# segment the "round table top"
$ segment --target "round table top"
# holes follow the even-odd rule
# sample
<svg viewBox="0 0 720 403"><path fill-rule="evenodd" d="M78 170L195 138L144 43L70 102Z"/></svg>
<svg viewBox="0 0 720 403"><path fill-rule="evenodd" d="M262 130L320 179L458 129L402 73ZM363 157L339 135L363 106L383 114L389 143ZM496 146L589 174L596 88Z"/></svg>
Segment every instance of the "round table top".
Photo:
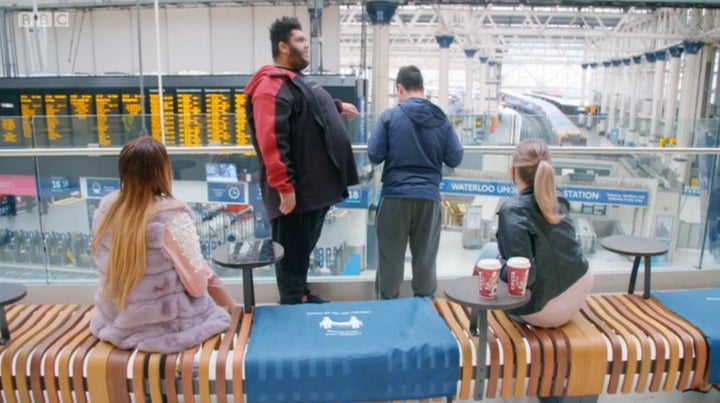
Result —
<svg viewBox="0 0 720 403"><path fill-rule="evenodd" d="M10 304L20 300L26 296L27 292L26 287L20 284L16 283L0 283L0 306Z"/></svg>
<svg viewBox="0 0 720 403"><path fill-rule="evenodd" d="M653 256L665 254L669 248L668 244L662 241L646 237L622 235L616 235L603 238L601 242L602 247L610 251L625 255L640 256Z"/></svg>
<svg viewBox="0 0 720 403"><path fill-rule="evenodd" d="M485 309L504 310L515 308L527 304L531 297L531 291L528 289L523 297L516 297L508 295L508 286L506 282L498 281L498 292L495 298L484 298L479 295L479 280L477 276L473 276L452 280L445 289L445 294L448 299L459 304L473 308Z"/></svg>
<svg viewBox="0 0 720 403"><path fill-rule="evenodd" d="M235 256L230 250L228 244L223 244L212 251L211 258L212 261L224 267L238 269L250 269L270 265L280 260L284 255L284 248L278 242L273 242L273 258L253 261L248 261L247 259L237 260L236 261Z"/></svg>

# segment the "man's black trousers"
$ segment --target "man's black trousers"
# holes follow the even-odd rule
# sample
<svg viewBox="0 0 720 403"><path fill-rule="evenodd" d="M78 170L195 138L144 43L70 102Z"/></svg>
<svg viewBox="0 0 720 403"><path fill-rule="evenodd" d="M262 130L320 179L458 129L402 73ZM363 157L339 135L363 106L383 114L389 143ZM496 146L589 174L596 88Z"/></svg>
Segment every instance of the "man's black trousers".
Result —
<svg viewBox="0 0 720 403"><path fill-rule="evenodd" d="M281 304L294 304L302 302L302 296L311 294L307 284L307 278L311 254L315 247L320 236L328 207L315 210L284 215L271 220L272 232L272 240L282 245L284 249L284 257L275 266L277 283Z"/></svg>

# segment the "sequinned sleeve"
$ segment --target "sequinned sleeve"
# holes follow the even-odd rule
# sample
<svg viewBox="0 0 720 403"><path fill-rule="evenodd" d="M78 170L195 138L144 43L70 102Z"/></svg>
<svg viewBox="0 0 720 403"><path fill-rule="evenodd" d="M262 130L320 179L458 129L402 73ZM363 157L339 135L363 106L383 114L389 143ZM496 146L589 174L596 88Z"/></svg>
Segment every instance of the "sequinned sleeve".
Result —
<svg viewBox="0 0 720 403"><path fill-rule="evenodd" d="M175 215L166 225L164 241L164 248L169 255L180 278L188 294L194 297L199 297L203 295L207 292L208 284L208 278L212 272L201 253L199 238L196 231L196 228L190 215L187 212L183 211Z"/></svg>

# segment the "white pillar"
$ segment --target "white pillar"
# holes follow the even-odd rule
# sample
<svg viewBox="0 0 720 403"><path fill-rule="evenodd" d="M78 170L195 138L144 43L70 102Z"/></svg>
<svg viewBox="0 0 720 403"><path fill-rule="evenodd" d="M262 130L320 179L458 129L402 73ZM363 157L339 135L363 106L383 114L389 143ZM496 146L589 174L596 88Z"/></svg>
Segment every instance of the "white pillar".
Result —
<svg viewBox="0 0 720 403"><path fill-rule="evenodd" d="M380 113L388 107L389 93L389 25L383 24L374 24L373 30L372 67L372 112L377 119Z"/></svg>
<svg viewBox="0 0 720 403"><path fill-rule="evenodd" d="M612 81L611 73L612 63L611 61L604 61L603 64L603 84L601 88L601 108L600 112L607 114L608 112L609 106L610 88Z"/></svg>
<svg viewBox="0 0 720 403"><path fill-rule="evenodd" d="M448 113L449 93L449 48L454 39L454 35L436 35L435 37L440 48L439 55L438 84L438 105L444 112Z"/></svg>
<svg viewBox="0 0 720 403"><path fill-rule="evenodd" d="M652 96L651 122L650 129L650 138L660 138L660 132L658 128L660 116L661 116L664 97L665 77L665 62L667 53L666 50L655 51L656 62L654 64L654 80Z"/></svg>
<svg viewBox="0 0 720 403"><path fill-rule="evenodd" d="M310 24L309 28L310 34L310 54L311 58L310 65L310 72L313 74L322 74L322 48L321 44L322 38L322 13L324 5L324 0L307 0Z"/></svg>
<svg viewBox="0 0 720 403"><path fill-rule="evenodd" d="M474 57L477 51L476 49L466 49L464 50L466 57L465 94L464 105L464 110L469 113L475 112L474 91L474 64L475 60Z"/></svg>
<svg viewBox="0 0 720 403"><path fill-rule="evenodd" d="M650 128L649 124L649 120L652 110L652 106L653 84L655 56L654 52L645 53L645 64L644 64L642 81L640 95L641 93L640 103L641 101L640 113L644 118L640 125L640 131L644 133L648 133Z"/></svg>
<svg viewBox="0 0 720 403"><path fill-rule="evenodd" d="M632 59L633 63L632 70L633 71L631 84L629 118L629 134L635 138L631 141L637 141L637 132L638 128L637 126L638 102L641 96L642 76L642 56L633 56Z"/></svg>
<svg viewBox="0 0 720 403"><path fill-rule="evenodd" d="M680 100L678 116L677 145L681 147L687 147L691 146L690 142L692 138L692 129L698 106L697 98L700 84L704 81L700 79L701 62L700 52L703 46L703 42L685 41L683 45L685 49L684 55L685 61L683 72L683 77L680 95Z"/></svg>
<svg viewBox="0 0 720 403"><path fill-rule="evenodd" d="M397 4L384 1L369 1L366 6L367 12L373 25L372 74L372 85L371 89L373 110L372 111L375 119L388 107L389 93L389 25L393 15L397 7Z"/></svg>
<svg viewBox="0 0 720 403"><path fill-rule="evenodd" d="M677 143L677 147L690 147L693 136L693 129L697 115L698 103L698 96L700 92L700 87L704 81L700 73L702 69L701 58L703 43L695 41L684 41L683 45L685 49L685 61L680 96L680 102L678 112L678 127L676 135ZM676 162L674 159L673 167L679 178L687 183L687 178L689 171L689 163L687 158L678 158Z"/></svg>
<svg viewBox="0 0 720 403"><path fill-rule="evenodd" d="M585 112L585 106L588 105L587 96L587 80L589 63L584 63L580 66L582 66L581 84L579 106L578 123L582 126L585 122L587 116Z"/></svg>
<svg viewBox="0 0 720 403"><path fill-rule="evenodd" d="M669 77L667 87L667 91L666 104L664 116L665 124L664 137L669 138L676 137L675 125L678 94L678 85L680 65L680 57L684 49L678 46L674 46L668 49L671 56L669 66Z"/></svg>
<svg viewBox="0 0 720 403"><path fill-rule="evenodd" d="M596 122L597 118L596 114L599 112L598 101L598 96L602 94L600 93L601 83L601 77L598 63L593 62L589 65L591 69L589 90L587 96L587 100L590 111L587 115L586 127L591 128Z"/></svg>
<svg viewBox="0 0 720 403"><path fill-rule="evenodd" d="M608 133L613 129L617 128L617 106L618 94L620 93L621 75L621 70L622 60L616 59L612 60L611 75L611 79L609 87L610 91L609 93L608 114L608 128L607 126Z"/></svg>
<svg viewBox="0 0 720 403"><path fill-rule="evenodd" d="M626 115L627 101L631 94L630 85L632 72L631 59L627 58L622 60L623 65L621 66L622 78L622 86L619 91L620 100L619 113L617 119L617 126L623 128L622 131L621 138L625 138L625 129L627 126L625 117Z"/></svg>
<svg viewBox="0 0 720 403"><path fill-rule="evenodd" d="M489 109L487 106L488 88L487 84L488 76L488 56L480 56L479 59L481 63L480 67L479 88L479 97L478 110L480 114L487 114Z"/></svg>

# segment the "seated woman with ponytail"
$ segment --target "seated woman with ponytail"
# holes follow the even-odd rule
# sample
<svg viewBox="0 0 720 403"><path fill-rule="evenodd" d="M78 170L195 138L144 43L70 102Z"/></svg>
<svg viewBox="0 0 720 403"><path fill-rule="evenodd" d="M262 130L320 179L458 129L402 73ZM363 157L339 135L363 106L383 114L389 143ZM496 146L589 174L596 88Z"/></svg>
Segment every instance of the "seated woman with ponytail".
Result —
<svg viewBox="0 0 720 403"><path fill-rule="evenodd" d="M511 257L527 257L531 263L527 286L532 292L531 299L526 305L509 311L510 315L519 321L542 327L557 327L569 322L582 306L593 285L593 275L588 269L588 263L582 253L581 247L575 238L575 230L568 215L568 202L558 191L555 184L555 174L551 162L550 150L545 143L539 140L526 140L517 145L511 160L510 173L517 188L517 194L504 203L498 213L497 245L489 244L481 251L481 257L499 257L503 263ZM500 278L507 282L507 271L504 263Z"/></svg>

